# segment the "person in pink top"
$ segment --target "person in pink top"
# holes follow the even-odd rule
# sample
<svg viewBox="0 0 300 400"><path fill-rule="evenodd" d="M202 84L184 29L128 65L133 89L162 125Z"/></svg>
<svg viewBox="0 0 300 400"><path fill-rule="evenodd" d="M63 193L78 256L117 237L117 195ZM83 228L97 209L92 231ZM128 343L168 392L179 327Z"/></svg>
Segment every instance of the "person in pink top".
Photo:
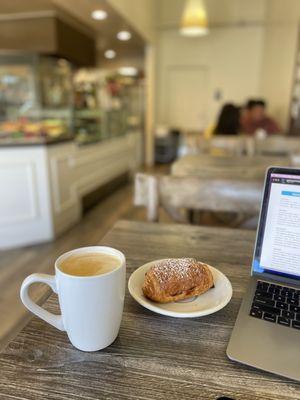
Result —
<svg viewBox="0 0 300 400"><path fill-rule="evenodd" d="M256 100L249 100L242 114L240 123L241 125L241 132L249 134L255 134L256 131L261 129L265 131L267 135L276 134L282 132L279 126L275 120L266 114L266 103L262 100L258 99Z"/></svg>

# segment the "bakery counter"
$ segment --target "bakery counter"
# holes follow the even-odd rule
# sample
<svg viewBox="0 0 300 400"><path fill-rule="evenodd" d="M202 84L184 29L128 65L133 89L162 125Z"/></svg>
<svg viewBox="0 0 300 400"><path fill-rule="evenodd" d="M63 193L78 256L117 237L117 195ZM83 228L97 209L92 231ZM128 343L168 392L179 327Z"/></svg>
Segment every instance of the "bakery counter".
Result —
<svg viewBox="0 0 300 400"><path fill-rule="evenodd" d="M46 143L38 145L0 146L0 186L1 190L0 203L0 248L4 248L28 245L51 240L78 222L82 214L82 197L90 193L126 172L133 172L140 163L140 133L136 132L101 142L84 146L78 146L73 140L50 144Z"/></svg>

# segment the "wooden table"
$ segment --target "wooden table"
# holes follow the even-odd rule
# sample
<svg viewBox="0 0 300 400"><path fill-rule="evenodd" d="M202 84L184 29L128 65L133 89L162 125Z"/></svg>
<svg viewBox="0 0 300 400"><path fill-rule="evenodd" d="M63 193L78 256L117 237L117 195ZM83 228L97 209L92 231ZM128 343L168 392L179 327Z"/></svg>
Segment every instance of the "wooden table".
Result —
<svg viewBox="0 0 300 400"><path fill-rule="evenodd" d="M138 267L148 261L165 257L196 257L215 266L225 273L232 282L234 294L228 306L214 315L192 319L176 319L155 314L143 308L132 299L127 292L123 319L119 337L110 347L96 353L85 353L74 349L63 332L59 331L35 317L10 343L0 356L0 399L54 400L103 399L132 399L213 400L225 395L238 400L287 400L300 398L300 384L280 377L232 362L226 356L225 351L248 279L254 240L254 232L178 225L167 225L121 221L107 234L101 243L121 249L127 256L128 276ZM57 299L52 295L45 305L49 310L57 310Z"/></svg>
<svg viewBox="0 0 300 400"><path fill-rule="evenodd" d="M173 163L171 170L172 175L179 176L195 176L210 179L225 179L240 180L242 181L246 179L255 180L263 180L266 169L270 166L290 166L291 162L290 158L286 156L277 157L267 156L236 156L232 157L226 156L214 156L206 154L198 154L196 155L188 155L181 158L177 161Z"/></svg>

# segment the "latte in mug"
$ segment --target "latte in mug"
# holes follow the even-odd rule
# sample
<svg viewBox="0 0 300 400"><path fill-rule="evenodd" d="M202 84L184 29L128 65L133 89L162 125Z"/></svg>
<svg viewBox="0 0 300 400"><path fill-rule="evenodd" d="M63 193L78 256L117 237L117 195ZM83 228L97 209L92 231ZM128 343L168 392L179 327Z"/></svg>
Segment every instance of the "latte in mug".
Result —
<svg viewBox="0 0 300 400"><path fill-rule="evenodd" d="M72 250L60 256L55 263L55 275L51 275L35 273L27 277L22 284L20 294L23 304L33 313L58 329L66 332L72 344L81 351L98 351L113 343L119 332L122 317L125 294L126 272L126 262L124 254L118 250L110 247L100 246L91 246ZM42 308L31 299L29 293L29 286L36 282L45 283L57 294L61 311L61 315L54 314Z"/></svg>
<svg viewBox="0 0 300 400"><path fill-rule="evenodd" d="M61 262L59 269L63 272L69 275L80 276L93 276L105 274L111 272L116 269L120 267L121 263L121 259L117 257L110 254L101 253L97 252L91 253L74 254L68 257Z"/></svg>

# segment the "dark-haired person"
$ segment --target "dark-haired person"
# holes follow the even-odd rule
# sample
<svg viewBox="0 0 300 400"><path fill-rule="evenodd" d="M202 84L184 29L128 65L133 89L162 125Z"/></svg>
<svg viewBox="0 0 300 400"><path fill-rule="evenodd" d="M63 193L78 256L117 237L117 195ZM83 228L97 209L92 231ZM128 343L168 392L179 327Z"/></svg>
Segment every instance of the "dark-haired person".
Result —
<svg viewBox="0 0 300 400"><path fill-rule="evenodd" d="M246 106L245 111L241 118L241 132L249 134L254 134L259 130L264 130L267 135L274 134L281 132L280 128L276 121L271 117L266 114L266 104L264 100L258 99L249 100Z"/></svg>
<svg viewBox="0 0 300 400"><path fill-rule="evenodd" d="M217 123L213 133L216 135L238 135L240 128L240 108L231 103L228 103L223 106L219 115Z"/></svg>
<svg viewBox="0 0 300 400"><path fill-rule="evenodd" d="M214 135L238 135L240 128L240 111L238 107L231 103L226 103L222 108L219 114L218 119L216 124L210 126L205 130L204 135L204 139L209 139Z"/></svg>

